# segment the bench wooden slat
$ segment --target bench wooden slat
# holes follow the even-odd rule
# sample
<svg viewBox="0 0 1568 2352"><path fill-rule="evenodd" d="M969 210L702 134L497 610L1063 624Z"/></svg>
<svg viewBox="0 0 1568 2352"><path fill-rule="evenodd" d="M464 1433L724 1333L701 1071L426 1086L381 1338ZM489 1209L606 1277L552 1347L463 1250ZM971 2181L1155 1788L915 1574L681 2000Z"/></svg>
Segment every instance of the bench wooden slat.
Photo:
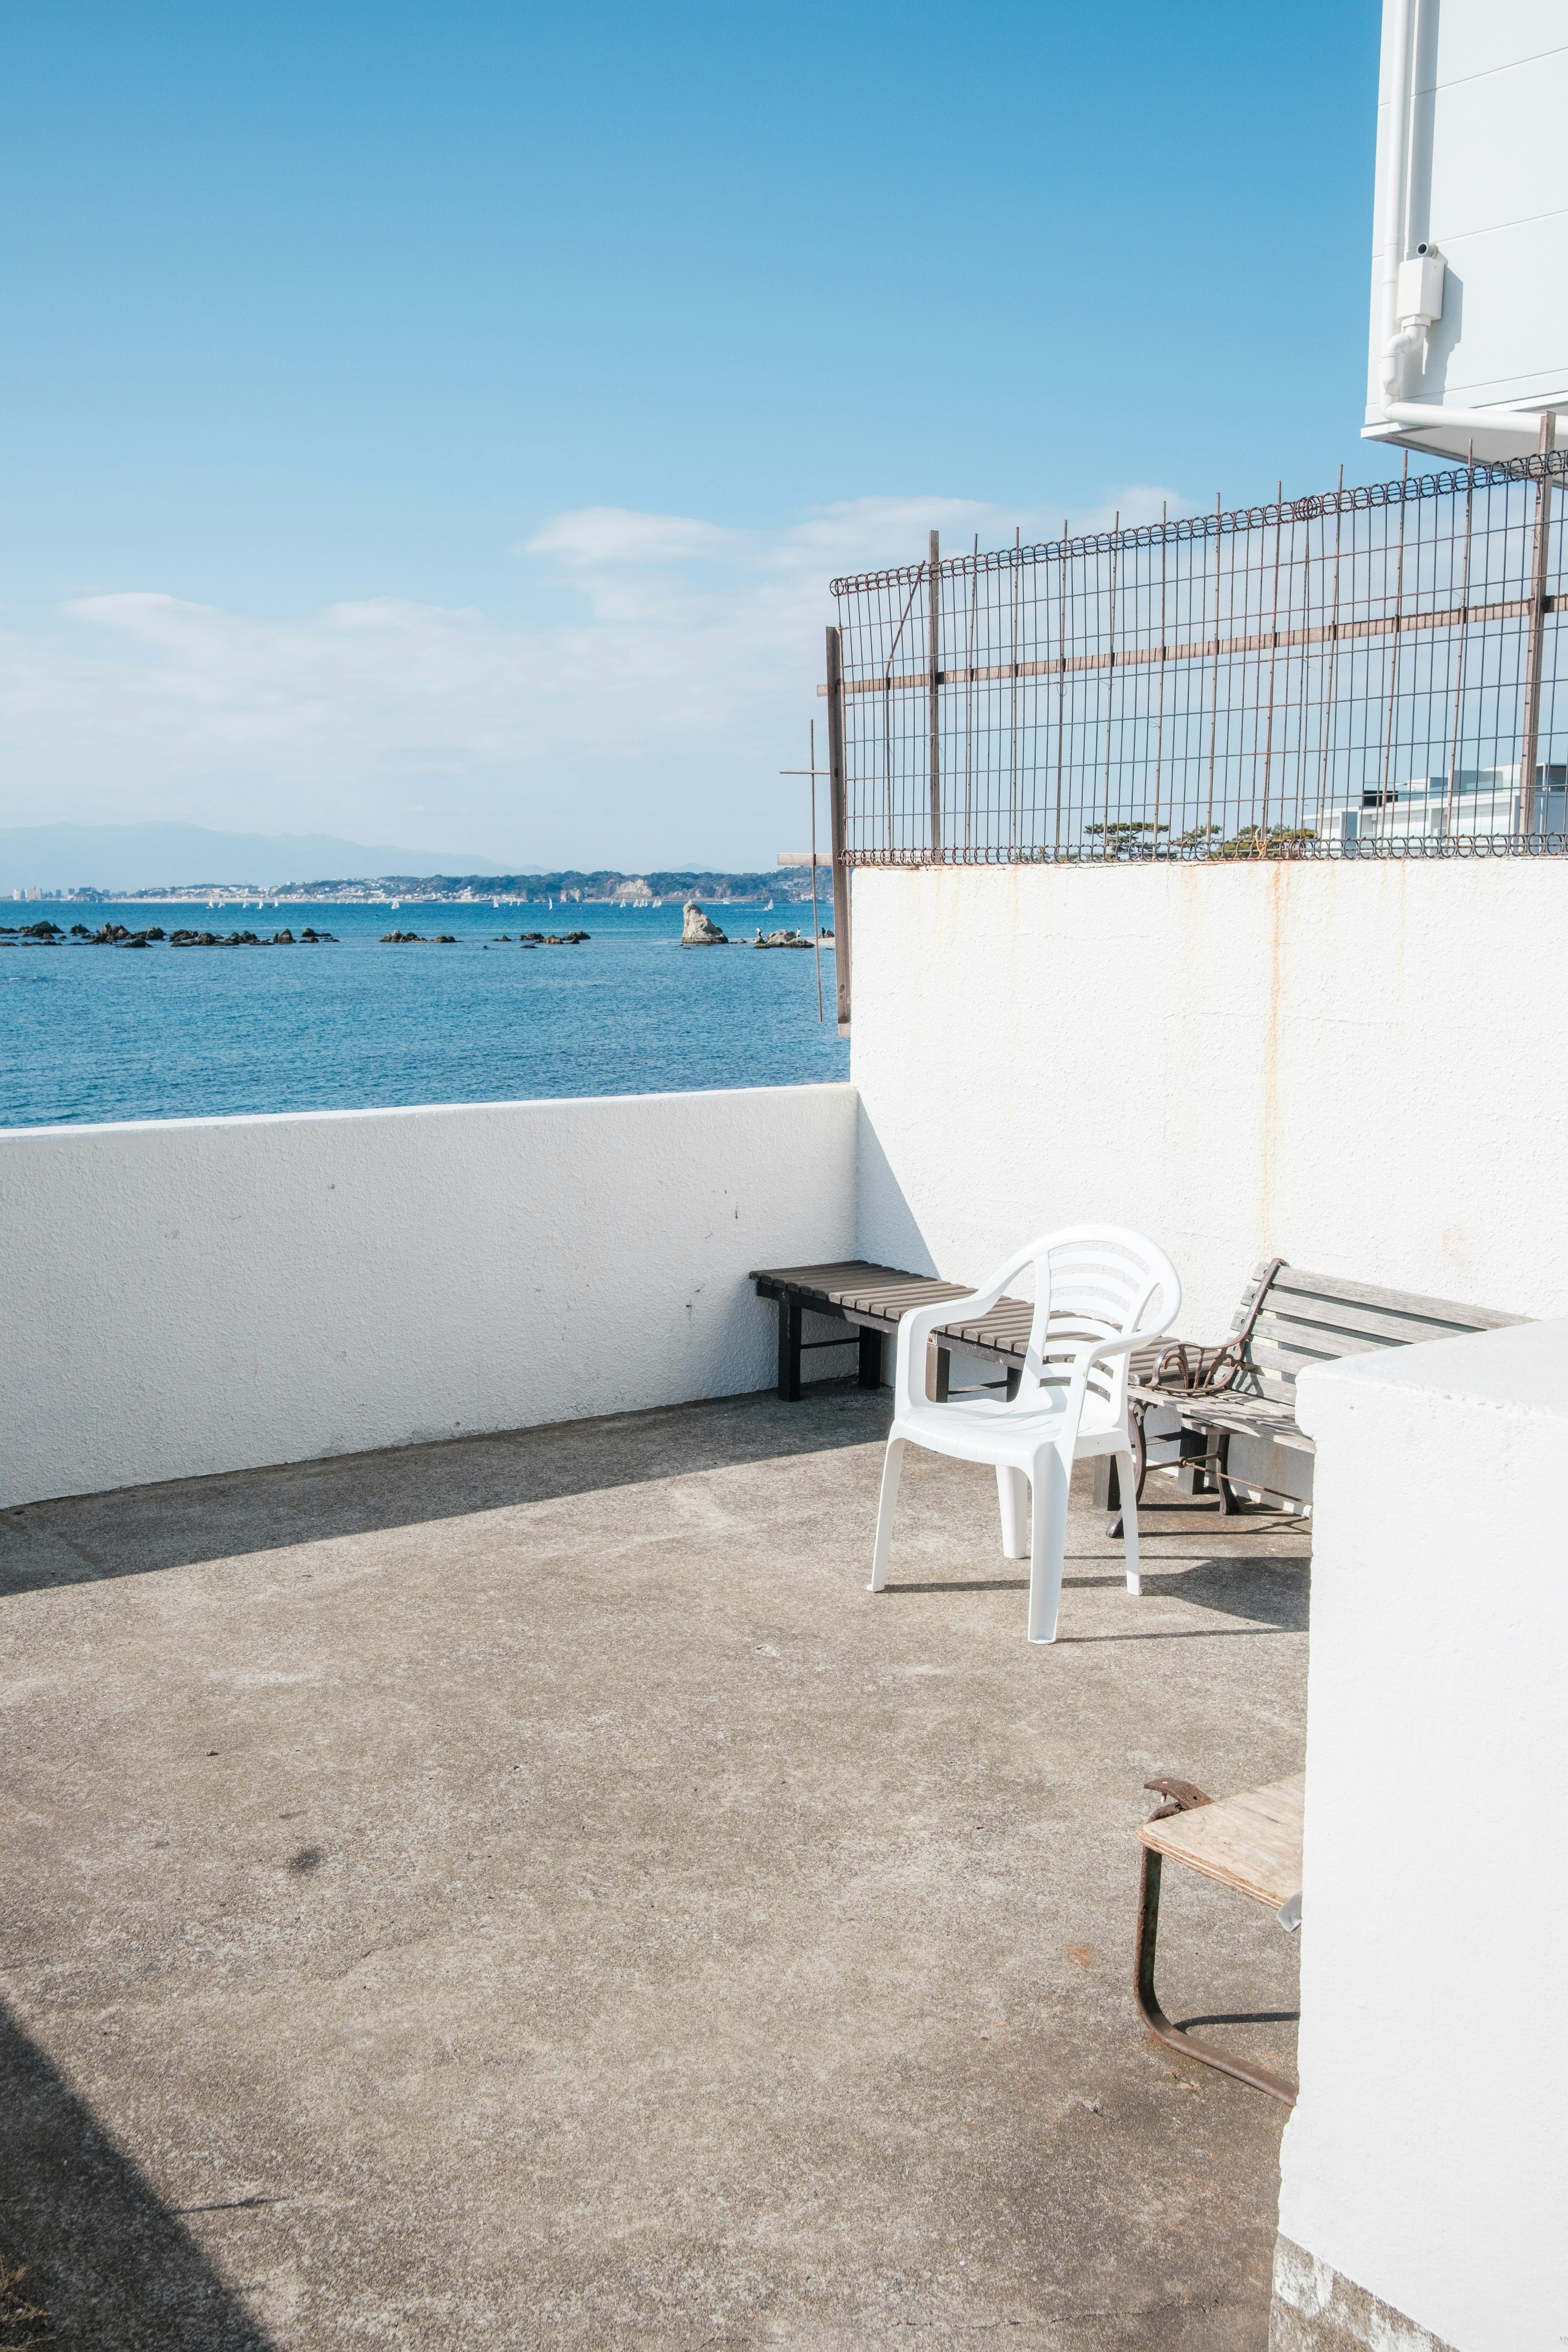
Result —
<svg viewBox="0 0 1568 2352"><path fill-rule="evenodd" d="M1166 1818L1142 1824L1139 1833L1142 1844L1189 1866L1200 1874L1277 1909L1300 1891L1305 1772Z"/></svg>
<svg viewBox="0 0 1568 2352"><path fill-rule="evenodd" d="M1289 1402L1224 1391L1218 1395L1186 1399L1168 1390L1149 1388L1134 1382L1129 1392L1147 1403L1164 1405L1177 1412L1189 1427L1264 1437L1299 1453L1315 1454L1315 1442L1300 1430Z"/></svg>
<svg viewBox="0 0 1568 2352"><path fill-rule="evenodd" d="M1284 1343L1264 1334L1262 1324L1255 1328L1247 1351L1249 1362L1262 1370L1274 1371L1292 1387L1299 1373L1316 1364L1337 1361L1364 1352L1378 1352L1395 1343L1359 1339L1343 1347Z"/></svg>
<svg viewBox="0 0 1568 2352"><path fill-rule="evenodd" d="M883 1267L867 1260L826 1262L795 1266L752 1270L749 1278L754 1281L767 1281L795 1286L826 1287L837 1280L858 1280L882 1275L902 1280L915 1279L906 1270Z"/></svg>
<svg viewBox="0 0 1568 2352"><path fill-rule="evenodd" d="M1443 1298L1368 1286L1286 1265L1276 1276L1271 1288L1288 1296L1294 1294L1325 1301L1342 1301L1392 1313L1452 1324L1457 1331L1512 1328L1531 1318Z"/></svg>
<svg viewBox="0 0 1568 2352"><path fill-rule="evenodd" d="M1271 1294L1259 1313L1256 1328L1285 1339L1295 1333L1313 1340L1321 1334L1326 1342L1352 1340L1377 1345L1415 1344L1426 1340L1467 1335L1480 1327L1457 1324L1437 1317L1423 1318L1339 1302L1330 1303L1291 1293L1278 1299Z"/></svg>

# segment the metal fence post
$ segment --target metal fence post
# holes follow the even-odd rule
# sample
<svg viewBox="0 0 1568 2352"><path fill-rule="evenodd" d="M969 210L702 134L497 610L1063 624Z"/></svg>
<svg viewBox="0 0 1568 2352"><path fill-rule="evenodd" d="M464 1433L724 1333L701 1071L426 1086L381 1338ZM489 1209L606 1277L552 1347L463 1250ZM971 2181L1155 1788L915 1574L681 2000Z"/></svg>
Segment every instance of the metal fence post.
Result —
<svg viewBox="0 0 1568 2352"><path fill-rule="evenodd" d="M838 1027L841 1034L849 1030L851 993L850 876L847 863L844 703L841 637L837 627L827 626L826 642L831 848L835 939L835 962Z"/></svg>
<svg viewBox="0 0 1568 2352"><path fill-rule="evenodd" d="M1527 841L1535 833L1537 762L1539 745L1551 512L1551 476L1544 463L1536 491L1529 617L1521 773L1521 833ZM1539 449L1544 461L1554 446L1555 412L1549 408L1541 418Z"/></svg>
<svg viewBox="0 0 1568 2352"><path fill-rule="evenodd" d="M930 848L933 859L941 858L942 845L940 731L941 635L940 532L931 529L929 538L928 592L928 662L929 669L928 710L930 797Z"/></svg>

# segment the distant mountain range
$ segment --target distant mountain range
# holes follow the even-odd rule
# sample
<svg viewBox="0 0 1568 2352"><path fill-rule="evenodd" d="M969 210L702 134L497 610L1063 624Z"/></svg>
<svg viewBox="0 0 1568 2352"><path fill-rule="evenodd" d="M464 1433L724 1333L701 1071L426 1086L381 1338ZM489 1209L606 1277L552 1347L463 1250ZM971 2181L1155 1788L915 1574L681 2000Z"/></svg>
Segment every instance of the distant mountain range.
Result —
<svg viewBox="0 0 1568 2352"><path fill-rule="evenodd" d="M446 873L489 879L502 869L474 855L361 844L325 835L272 836L234 833L171 822L102 825L71 824L0 828L0 890L7 894L34 887L52 892L90 887L106 893L209 884L268 887L330 875L354 880L393 875Z"/></svg>
<svg viewBox="0 0 1568 2352"><path fill-rule="evenodd" d="M696 898L717 904L804 901L811 897L810 867L724 873L707 869L550 870L530 866L504 869L489 861L351 843L330 835L249 835L172 824L0 828L0 896L37 890L49 898L159 898L175 891L194 897L283 891L291 898L374 898L393 894L405 900L442 900L470 895L636 904ZM818 896L831 901L831 879L821 874Z"/></svg>

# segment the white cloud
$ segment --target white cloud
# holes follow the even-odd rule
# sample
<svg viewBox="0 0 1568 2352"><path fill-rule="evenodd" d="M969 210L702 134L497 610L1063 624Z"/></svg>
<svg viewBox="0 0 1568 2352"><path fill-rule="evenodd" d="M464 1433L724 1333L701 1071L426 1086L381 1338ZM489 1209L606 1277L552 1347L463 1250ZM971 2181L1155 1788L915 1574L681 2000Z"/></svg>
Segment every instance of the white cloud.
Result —
<svg viewBox="0 0 1568 2352"><path fill-rule="evenodd" d="M327 830L358 839L445 840L508 860L634 865L701 857L727 865L764 862L803 830L797 787L781 785L776 770L796 764L816 702L831 575L921 558L933 524L946 551L1057 535L1062 517L945 499L867 499L820 510L780 530L734 530L701 520L595 508L554 517L521 551L560 605L560 617L537 626L509 624L478 610L375 598L295 617L255 617L149 591L79 596L36 629L0 635L0 740L6 777L0 823L184 819L256 832ZM1122 490L1074 529L1155 518L1167 492Z"/></svg>
<svg viewBox="0 0 1568 2352"><path fill-rule="evenodd" d="M742 535L689 518L657 516L617 508L592 508L575 510L552 519L523 544L523 553L554 556L566 565L583 567L672 562L721 559L743 544Z"/></svg>

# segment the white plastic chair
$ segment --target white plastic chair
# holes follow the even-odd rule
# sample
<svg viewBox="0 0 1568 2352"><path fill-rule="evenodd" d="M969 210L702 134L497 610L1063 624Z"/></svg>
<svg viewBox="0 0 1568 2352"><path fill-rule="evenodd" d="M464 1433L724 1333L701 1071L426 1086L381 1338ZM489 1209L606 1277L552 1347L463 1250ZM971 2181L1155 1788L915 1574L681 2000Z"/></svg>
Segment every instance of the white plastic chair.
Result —
<svg viewBox="0 0 1568 2352"><path fill-rule="evenodd" d="M894 1417L885 1460L869 1591L884 1589L892 1520L905 1448L910 1443L952 1457L996 1466L1005 1558L1025 1556L1026 1481L1033 1497L1028 1640L1050 1643L1057 1636L1070 1477L1074 1460L1110 1454L1119 1461L1128 1591L1140 1592L1135 1485L1127 1399L1130 1354L1165 1332L1180 1309L1181 1287L1174 1267L1157 1245L1126 1228L1085 1225L1046 1235L1016 1254L974 1296L910 1311L898 1325ZM1033 1264L1036 1303L1020 1386L1013 1400L963 1396L936 1404L925 1397L927 1345L933 1330L977 1320L991 1310L1010 1282Z"/></svg>

